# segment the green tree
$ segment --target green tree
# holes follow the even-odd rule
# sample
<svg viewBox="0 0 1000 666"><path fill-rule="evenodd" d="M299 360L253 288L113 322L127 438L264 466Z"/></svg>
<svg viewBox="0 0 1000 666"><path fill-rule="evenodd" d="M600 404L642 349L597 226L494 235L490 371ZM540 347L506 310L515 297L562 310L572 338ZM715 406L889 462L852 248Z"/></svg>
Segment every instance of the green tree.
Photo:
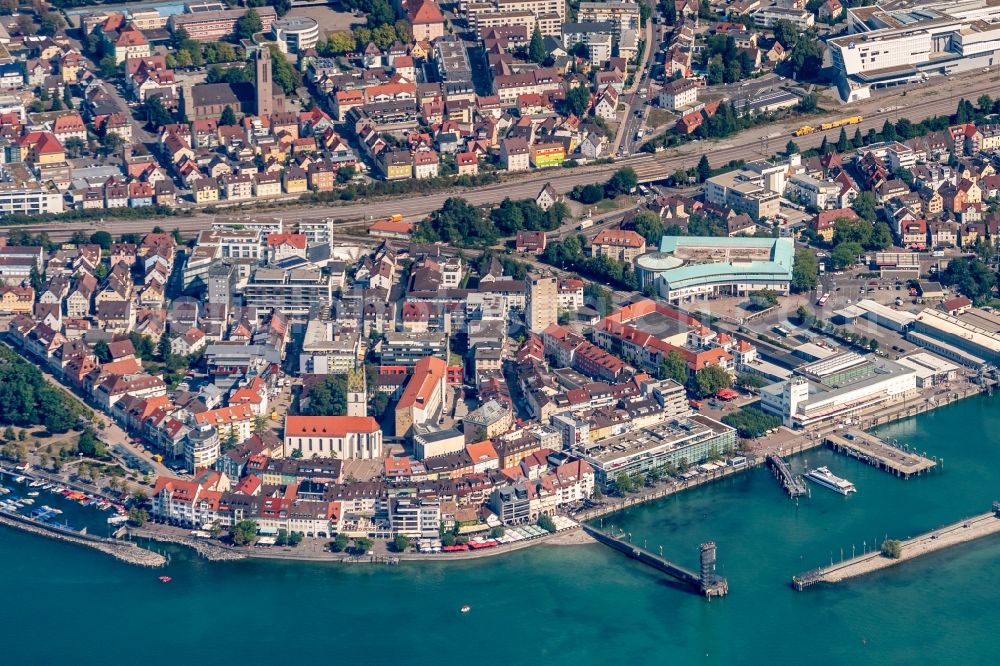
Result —
<svg viewBox="0 0 1000 666"><path fill-rule="evenodd" d="M99 340L94 347L94 353L102 364L110 362L112 358L108 343L103 340Z"/></svg>
<svg viewBox="0 0 1000 666"><path fill-rule="evenodd" d="M653 246L658 245L664 233L664 228L660 216L653 212L648 210L640 210L632 219L631 224L634 230L645 238L647 244Z"/></svg>
<svg viewBox="0 0 1000 666"><path fill-rule="evenodd" d="M838 270L852 266L856 263L857 257L863 254L863 248L859 243L853 242L845 242L836 246L831 253L831 259L834 267Z"/></svg>
<svg viewBox="0 0 1000 666"><path fill-rule="evenodd" d="M308 405L304 412L309 415L320 416L338 416L346 414L347 402L347 381L345 375L329 375L321 382L313 386L308 392Z"/></svg>
<svg viewBox="0 0 1000 666"><path fill-rule="evenodd" d="M237 124L237 121L235 113L231 106L227 105L220 116L219 123L220 126L233 126Z"/></svg>
<svg viewBox="0 0 1000 666"><path fill-rule="evenodd" d="M405 552L409 548L410 542L409 538L401 534L397 534L393 541L393 548L394 552L401 553Z"/></svg>
<svg viewBox="0 0 1000 666"><path fill-rule="evenodd" d="M255 539L257 534L257 522L247 519L239 522L231 527L229 535L235 545L240 546L247 545Z"/></svg>
<svg viewBox="0 0 1000 666"><path fill-rule="evenodd" d="M540 64L546 59L547 55L539 24L536 21L528 49L528 56L531 61Z"/></svg>
<svg viewBox="0 0 1000 666"><path fill-rule="evenodd" d="M370 551L374 544L371 539L363 537L354 538L354 545L353 550L355 555L363 555Z"/></svg>
<svg viewBox="0 0 1000 666"><path fill-rule="evenodd" d="M567 110L574 115L581 118L585 115L590 106L590 90L585 86L577 86L567 91L565 102Z"/></svg>
<svg viewBox="0 0 1000 666"><path fill-rule="evenodd" d="M116 77L118 73L118 66L114 56L111 54L100 59L99 64L98 62L100 77L106 79L112 79Z"/></svg>
<svg viewBox="0 0 1000 666"><path fill-rule="evenodd" d="M788 20L782 19L777 21L773 28L775 39L786 49L790 49L794 47L799 37L800 32L798 28Z"/></svg>
<svg viewBox="0 0 1000 666"><path fill-rule="evenodd" d="M144 509L136 507L131 507L128 512L128 520L131 525L141 527L145 525L148 521L148 512Z"/></svg>
<svg viewBox="0 0 1000 666"><path fill-rule="evenodd" d="M845 128L841 127L840 133L836 144L836 148L837 152L841 153L846 152L849 148L849 143Z"/></svg>
<svg viewBox="0 0 1000 666"><path fill-rule="evenodd" d="M687 363L683 357L676 351L670 351L667 356L661 359L658 369L660 379L671 379L683 385L687 381L688 368Z"/></svg>
<svg viewBox="0 0 1000 666"><path fill-rule="evenodd" d="M776 306L778 302L778 295L775 291L768 289L762 289L751 292L749 296L752 306L757 309L760 310Z"/></svg>
<svg viewBox="0 0 1000 666"><path fill-rule="evenodd" d="M768 430L779 427L783 424L780 418L753 407L745 407L737 412L729 413L722 417L723 423L737 429L737 434L743 438L755 438L763 436Z"/></svg>
<svg viewBox="0 0 1000 666"><path fill-rule="evenodd" d="M539 518L537 523L539 527L553 534L557 529L556 525L551 517L547 515L543 515L539 517Z"/></svg>
<svg viewBox="0 0 1000 666"><path fill-rule="evenodd" d="M890 228L888 224L884 222L879 222L874 227L869 244L870 249L885 250L891 247L893 243L893 236Z"/></svg>
<svg viewBox="0 0 1000 666"><path fill-rule="evenodd" d="M501 525L491 528L489 535L493 539L497 539L502 538L505 534L505 527Z"/></svg>
<svg viewBox="0 0 1000 666"><path fill-rule="evenodd" d="M253 9L249 9L246 13L237 20L234 27L234 34L239 39L249 39L256 33L261 32L263 28L261 20L257 11Z"/></svg>
<svg viewBox="0 0 1000 666"><path fill-rule="evenodd" d="M892 559L898 559L901 557L902 543L898 540L885 539L880 547L880 551L883 556Z"/></svg>
<svg viewBox="0 0 1000 666"><path fill-rule="evenodd" d="M698 182L703 183L711 177L712 171L707 155L703 154L700 159L697 165Z"/></svg>
<svg viewBox="0 0 1000 666"><path fill-rule="evenodd" d="M799 152L800 151L799 147L793 140L789 140L786 145L785 150L785 155L789 156Z"/></svg>
<svg viewBox="0 0 1000 666"><path fill-rule="evenodd" d="M878 203L873 192L867 190L860 193L855 199L852 205L853 210L862 218L870 223L874 222L876 218Z"/></svg>
<svg viewBox="0 0 1000 666"><path fill-rule="evenodd" d="M697 371L695 377L695 387L699 396L703 397L707 397L715 394L722 389L729 388L732 384L732 376L724 369L718 366L713 365L709 365Z"/></svg>
<svg viewBox="0 0 1000 666"><path fill-rule="evenodd" d="M634 190L638 184L638 178L636 172L630 167L625 167L617 170L605 185L605 196L609 198L614 198L621 194L626 194Z"/></svg>
<svg viewBox="0 0 1000 666"><path fill-rule="evenodd" d="M808 291L814 288L818 282L818 262L817 257L809 250L804 248L800 248L795 251L791 285L793 289L798 292Z"/></svg>
<svg viewBox="0 0 1000 666"><path fill-rule="evenodd" d="M104 252L110 251L113 243L113 237L106 231L101 230L90 235L89 242L100 246Z"/></svg>
<svg viewBox="0 0 1000 666"><path fill-rule="evenodd" d="M333 552L342 552L346 550L349 544L349 538L345 535L341 533L337 535L334 541L331 546Z"/></svg>

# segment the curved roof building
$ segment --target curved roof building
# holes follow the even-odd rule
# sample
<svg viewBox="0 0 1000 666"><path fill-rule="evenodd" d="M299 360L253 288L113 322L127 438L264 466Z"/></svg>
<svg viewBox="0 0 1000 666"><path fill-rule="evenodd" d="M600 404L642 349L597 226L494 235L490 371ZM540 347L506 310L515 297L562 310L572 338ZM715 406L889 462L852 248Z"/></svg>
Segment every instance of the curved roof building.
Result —
<svg viewBox="0 0 1000 666"><path fill-rule="evenodd" d="M768 289L781 293L789 293L794 257L794 246L791 238L713 237L663 236L658 251L639 256L636 261L636 270L643 285L654 284L663 297L672 302L684 302L718 296L744 296L759 289Z"/></svg>

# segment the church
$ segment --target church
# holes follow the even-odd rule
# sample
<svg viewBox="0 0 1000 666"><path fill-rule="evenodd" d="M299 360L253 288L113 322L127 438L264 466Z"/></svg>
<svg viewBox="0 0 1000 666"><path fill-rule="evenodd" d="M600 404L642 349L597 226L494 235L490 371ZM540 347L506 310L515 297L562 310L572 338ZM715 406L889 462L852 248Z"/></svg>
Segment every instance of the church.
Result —
<svg viewBox="0 0 1000 666"><path fill-rule="evenodd" d="M271 52L267 47L258 48L255 58L255 83L214 83L193 85L190 91L190 100L186 94L184 100L184 107L187 118L192 121L220 117L226 107L231 107L237 115L254 115L265 117L285 109L285 98L281 89L276 87L272 80Z"/></svg>

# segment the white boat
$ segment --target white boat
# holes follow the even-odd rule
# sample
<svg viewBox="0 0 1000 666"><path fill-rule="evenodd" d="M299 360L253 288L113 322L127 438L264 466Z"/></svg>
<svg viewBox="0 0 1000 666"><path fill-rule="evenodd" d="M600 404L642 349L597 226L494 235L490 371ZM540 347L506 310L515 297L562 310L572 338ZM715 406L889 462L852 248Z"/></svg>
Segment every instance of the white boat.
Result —
<svg viewBox="0 0 1000 666"><path fill-rule="evenodd" d="M30 497L38 497L40 493L37 491L33 491L26 494Z"/></svg>
<svg viewBox="0 0 1000 666"><path fill-rule="evenodd" d="M831 473L829 469L824 466L812 470L805 475L805 478L817 484L846 496L857 491L854 484Z"/></svg>

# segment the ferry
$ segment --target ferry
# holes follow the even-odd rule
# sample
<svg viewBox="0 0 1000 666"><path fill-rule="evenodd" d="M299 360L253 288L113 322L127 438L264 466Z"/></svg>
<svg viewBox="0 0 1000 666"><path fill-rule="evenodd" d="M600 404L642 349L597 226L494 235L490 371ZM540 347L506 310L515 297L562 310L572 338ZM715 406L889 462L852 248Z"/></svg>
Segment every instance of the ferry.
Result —
<svg viewBox="0 0 1000 666"><path fill-rule="evenodd" d="M805 477L811 481L845 496L858 491L854 484L846 480L833 475L828 468L824 467L819 467L807 473Z"/></svg>

